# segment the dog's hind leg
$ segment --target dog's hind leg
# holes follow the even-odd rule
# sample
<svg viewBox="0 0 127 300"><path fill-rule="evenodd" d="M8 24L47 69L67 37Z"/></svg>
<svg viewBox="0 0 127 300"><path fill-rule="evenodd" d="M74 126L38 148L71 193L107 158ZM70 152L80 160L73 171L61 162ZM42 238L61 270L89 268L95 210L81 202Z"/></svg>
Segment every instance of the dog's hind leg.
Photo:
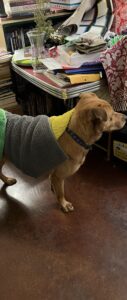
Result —
<svg viewBox="0 0 127 300"><path fill-rule="evenodd" d="M10 186L16 183L17 182L16 179L5 176L2 172L2 168L5 162L5 161L4 157L0 162L0 179L8 186Z"/></svg>

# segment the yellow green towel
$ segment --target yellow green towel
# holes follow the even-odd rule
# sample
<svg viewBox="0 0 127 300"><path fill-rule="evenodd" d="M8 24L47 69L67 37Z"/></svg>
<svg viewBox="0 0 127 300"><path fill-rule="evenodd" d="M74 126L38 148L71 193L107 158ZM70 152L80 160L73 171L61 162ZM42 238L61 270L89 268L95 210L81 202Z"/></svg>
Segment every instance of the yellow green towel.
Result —
<svg viewBox="0 0 127 300"><path fill-rule="evenodd" d="M54 134L56 139L58 140L62 134L63 134L66 129L68 125L72 115L74 111L74 109L71 110L67 112L62 115L58 116L53 116L49 118L50 123L51 127L52 130Z"/></svg>

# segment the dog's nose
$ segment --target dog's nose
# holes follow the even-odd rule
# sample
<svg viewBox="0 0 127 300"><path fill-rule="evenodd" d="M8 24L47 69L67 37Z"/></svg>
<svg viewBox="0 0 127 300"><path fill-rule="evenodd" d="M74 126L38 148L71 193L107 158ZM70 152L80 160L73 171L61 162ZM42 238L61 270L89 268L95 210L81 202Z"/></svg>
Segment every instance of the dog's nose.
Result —
<svg viewBox="0 0 127 300"><path fill-rule="evenodd" d="M127 115L124 115L124 118L127 122Z"/></svg>
<svg viewBox="0 0 127 300"><path fill-rule="evenodd" d="M126 124L127 120L127 115L123 114L122 113L122 118L123 122L125 122Z"/></svg>
<svg viewBox="0 0 127 300"><path fill-rule="evenodd" d="M123 114L122 115L122 121L124 124L125 127L127 123L127 115Z"/></svg>

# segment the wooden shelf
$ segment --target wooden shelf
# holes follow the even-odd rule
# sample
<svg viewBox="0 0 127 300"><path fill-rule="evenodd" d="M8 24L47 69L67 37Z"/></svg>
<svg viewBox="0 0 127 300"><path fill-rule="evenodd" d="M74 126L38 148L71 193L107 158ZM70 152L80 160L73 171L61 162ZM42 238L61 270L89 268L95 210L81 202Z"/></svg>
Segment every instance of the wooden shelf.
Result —
<svg viewBox="0 0 127 300"><path fill-rule="evenodd" d="M23 18L19 19L21 18L17 19L13 19L9 18L0 19L0 25L3 25L1 26L5 25L14 24L22 22L23 23L27 21L33 21L34 20L33 16L32 18Z"/></svg>
<svg viewBox="0 0 127 300"><path fill-rule="evenodd" d="M6 25L20 23L28 22L30 21L34 21L34 17L20 18L14 19L7 17L9 18L0 18L0 25L3 25L1 26ZM53 18L51 19L56 18L70 16L71 14L71 12L67 11L68 12L64 11L63 12L55 13L50 13L45 15L45 18Z"/></svg>

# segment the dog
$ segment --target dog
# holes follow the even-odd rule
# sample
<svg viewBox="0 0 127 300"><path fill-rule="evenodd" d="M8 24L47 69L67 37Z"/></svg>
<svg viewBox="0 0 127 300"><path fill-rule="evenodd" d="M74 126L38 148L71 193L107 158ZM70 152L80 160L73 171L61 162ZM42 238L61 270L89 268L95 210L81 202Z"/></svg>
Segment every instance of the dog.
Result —
<svg viewBox="0 0 127 300"><path fill-rule="evenodd" d="M60 206L64 212L72 212L74 209L72 203L66 200L64 194L64 180L78 171L78 170L85 161L87 154L94 143L101 138L103 132L109 132L121 129L125 125L126 121L126 116L123 114L115 112L111 106L108 102L102 99L98 98L96 94L92 93L82 93L76 106L71 112L67 122L66 127L58 137L57 142L58 146L62 151L62 155L66 155L64 156L61 161L57 161L57 165L52 168L49 173L52 189L55 192L57 200ZM0 179L8 186L16 183L16 179L5 176L2 171L2 167L6 160L6 151L8 155L11 150L7 143L6 147L4 148L5 156L1 159L0 164ZM12 137L9 136L9 142L11 137L12 139L13 145L15 136L14 133ZM24 117L20 116L21 120L26 122L26 119L21 119ZM55 118L60 118L59 116ZM60 122L57 123L61 124ZM29 158L29 152L28 155Z"/></svg>

